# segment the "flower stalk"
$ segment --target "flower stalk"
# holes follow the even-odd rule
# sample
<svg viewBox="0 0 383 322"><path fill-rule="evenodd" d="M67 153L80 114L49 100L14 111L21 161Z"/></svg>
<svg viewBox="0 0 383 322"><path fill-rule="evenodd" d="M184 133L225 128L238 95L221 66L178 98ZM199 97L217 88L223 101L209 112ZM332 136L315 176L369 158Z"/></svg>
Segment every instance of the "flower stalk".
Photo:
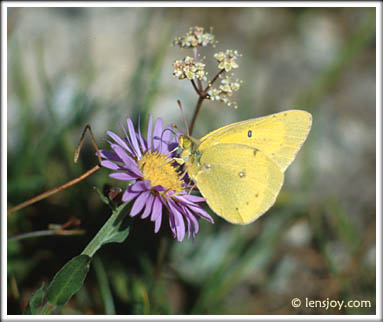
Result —
<svg viewBox="0 0 383 322"><path fill-rule="evenodd" d="M225 70L226 69L221 69L208 85L202 92L197 89L193 80L192 79L192 84L196 91L199 96L192 118L192 119L189 130L190 135L192 135L192 134L196 120L201 109L203 101L207 98L209 89L211 88L214 83ZM201 86L202 88L202 83Z"/></svg>

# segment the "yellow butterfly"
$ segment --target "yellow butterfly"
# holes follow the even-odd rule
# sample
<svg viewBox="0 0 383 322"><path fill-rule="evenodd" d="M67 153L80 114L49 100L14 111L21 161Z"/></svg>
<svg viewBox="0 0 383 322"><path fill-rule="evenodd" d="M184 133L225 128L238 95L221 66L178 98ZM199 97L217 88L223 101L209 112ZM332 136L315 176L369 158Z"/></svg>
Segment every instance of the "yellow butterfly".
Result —
<svg viewBox="0 0 383 322"><path fill-rule="evenodd" d="M199 140L186 136L181 136L179 142L180 161L186 165L186 169L190 177L194 182L212 210L218 215L232 223L245 224L251 223L267 211L274 203L283 183L285 170L291 163L307 137L312 125L312 117L310 113L299 110L289 110L283 112L231 124L211 132Z"/></svg>

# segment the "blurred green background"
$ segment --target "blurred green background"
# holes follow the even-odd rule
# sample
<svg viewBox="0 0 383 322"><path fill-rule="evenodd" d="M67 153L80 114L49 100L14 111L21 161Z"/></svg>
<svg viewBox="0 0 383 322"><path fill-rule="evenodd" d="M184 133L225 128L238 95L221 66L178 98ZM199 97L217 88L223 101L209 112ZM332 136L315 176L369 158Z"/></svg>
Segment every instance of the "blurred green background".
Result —
<svg viewBox="0 0 383 322"><path fill-rule="evenodd" d="M15 8L8 10L8 182L8 207L12 206L76 177L98 163L88 139L78 164L73 164L73 154L86 123L91 123L99 147L107 148L105 131L109 129L122 134L118 124L128 116L135 119L139 113L163 118L166 124L176 123L182 129L183 122L176 103L179 98L190 121L197 98L189 82L172 78L172 62L192 53L171 46L172 38L185 34L190 26L214 27L218 48L201 49L212 77L216 67L212 53L229 48L244 54L234 74L245 82L235 98L240 108L234 110L221 103L205 101L193 135L199 137L219 126L292 108L305 109L313 114L313 127L307 141L286 174L285 184L274 206L259 220L247 226L235 226L214 215L214 226L202 220L197 238L180 244L172 238L165 219L158 234L154 234L154 225L148 220L135 219L131 233L125 243L107 245L99 251L83 287L59 313L68 314L374 314L376 290L376 123L375 8ZM44 282L49 282L57 271L70 259L79 254L110 215L110 211L100 200L93 187L103 188L105 184L122 185L118 181L108 178L108 171L103 169L74 187L8 216L8 237L46 229L49 224L64 224L71 216L79 219L86 234L74 236L48 236L8 242L8 314L21 314L32 292ZM370 300L371 308L292 308L291 300L296 297L304 300Z"/></svg>

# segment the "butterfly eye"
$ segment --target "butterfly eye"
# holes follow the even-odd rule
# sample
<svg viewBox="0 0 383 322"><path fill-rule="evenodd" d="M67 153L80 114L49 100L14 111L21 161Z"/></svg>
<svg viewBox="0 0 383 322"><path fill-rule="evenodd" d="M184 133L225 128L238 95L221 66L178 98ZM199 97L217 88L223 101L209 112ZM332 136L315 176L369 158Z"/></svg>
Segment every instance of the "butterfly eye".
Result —
<svg viewBox="0 0 383 322"><path fill-rule="evenodd" d="M185 150L186 149L190 149L190 148L192 145L192 141L187 137L180 136L179 141L179 145L181 148Z"/></svg>

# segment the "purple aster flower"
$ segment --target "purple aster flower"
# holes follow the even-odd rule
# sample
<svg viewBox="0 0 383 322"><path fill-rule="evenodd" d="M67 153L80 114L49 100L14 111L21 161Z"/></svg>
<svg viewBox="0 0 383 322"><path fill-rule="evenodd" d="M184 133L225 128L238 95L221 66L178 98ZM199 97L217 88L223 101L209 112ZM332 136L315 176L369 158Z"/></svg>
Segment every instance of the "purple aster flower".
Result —
<svg viewBox="0 0 383 322"><path fill-rule="evenodd" d="M141 134L139 125L137 133L130 118L126 118L127 130L120 124L125 134L123 139L111 131L106 132L113 141L108 141L113 151L101 150L102 161L101 165L114 171L109 176L118 180L127 181L131 183L122 195L122 202L129 202L134 200L130 213L131 218L140 214L143 219L149 217L155 224L154 232L159 232L165 208L169 215L169 224L173 235L180 243L184 239L186 232L194 238L199 229L198 220L202 218L214 224L213 218L199 205L206 200L201 197L188 194L186 184L173 160L173 151L178 145L178 135L174 135L170 126L163 131L162 119L158 118L155 122L154 129L151 115L149 118L147 136L146 140Z"/></svg>

